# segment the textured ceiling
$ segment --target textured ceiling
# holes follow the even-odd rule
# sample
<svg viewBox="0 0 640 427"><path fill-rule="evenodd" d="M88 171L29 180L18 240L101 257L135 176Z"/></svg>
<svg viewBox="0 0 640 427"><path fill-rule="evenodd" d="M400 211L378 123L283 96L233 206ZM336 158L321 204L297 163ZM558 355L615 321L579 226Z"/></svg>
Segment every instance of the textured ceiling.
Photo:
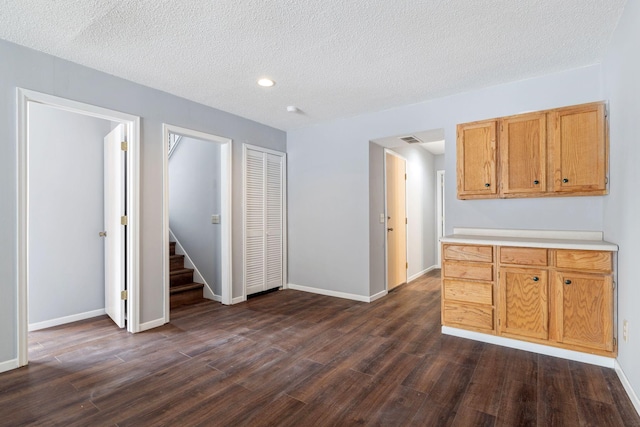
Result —
<svg viewBox="0 0 640 427"><path fill-rule="evenodd" d="M0 0L0 38L285 130L333 119L381 110L482 87L597 63L601 61L626 0L308 0ZM277 85L267 89L255 85L261 75L273 78ZM286 106L295 104L303 113L287 113Z"/></svg>

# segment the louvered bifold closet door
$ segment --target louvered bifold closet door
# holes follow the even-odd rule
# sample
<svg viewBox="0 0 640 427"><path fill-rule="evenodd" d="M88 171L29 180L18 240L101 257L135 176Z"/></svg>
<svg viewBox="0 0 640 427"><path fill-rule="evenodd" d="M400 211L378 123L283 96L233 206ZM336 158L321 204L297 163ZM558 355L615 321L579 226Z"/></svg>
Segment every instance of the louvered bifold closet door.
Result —
<svg viewBox="0 0 640 427"><path fill-rule="evenodd" d="M270 289L283 286L283 177L283 157L271 154L266 154L266 174L265 178L266 186L266 281L265 288Z"/></svg>
<svg viewBox="0 0 640 427"><path fill-rule="evenodd" d="M265 182L264 178L265 170L264 153L248 149L245 153L245 213L245 261L245 283L247 295L265 290L265 233L264 229L265 219Z"/></svg>
<svg viewBox="0 0 640 427"><path fill-rule="evenodd" d="M284 286L284 246L285 235L284 231L285 215L284 209L285 203L284 183L285 165L285 154L262 149L245 147L245 178L244 202L245 210L245 222L244 226L245 246L244 254L246 295L274 288Z"/></svg>

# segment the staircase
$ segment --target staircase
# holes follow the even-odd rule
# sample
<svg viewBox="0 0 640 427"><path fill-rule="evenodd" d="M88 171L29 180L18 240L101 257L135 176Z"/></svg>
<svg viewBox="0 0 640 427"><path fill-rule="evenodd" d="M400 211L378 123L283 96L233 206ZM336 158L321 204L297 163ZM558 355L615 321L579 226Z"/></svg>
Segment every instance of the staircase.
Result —
<svg viewBox="0 0 640 427"><path fill-rule="evenodd" d="M203 301L203 289L204 285L201 283L194 283L193 278L194 269L184 267L184 255L176 255L175 250L176 242L170 242L170 308L172 309L180 306L197 303Z"/></svg>

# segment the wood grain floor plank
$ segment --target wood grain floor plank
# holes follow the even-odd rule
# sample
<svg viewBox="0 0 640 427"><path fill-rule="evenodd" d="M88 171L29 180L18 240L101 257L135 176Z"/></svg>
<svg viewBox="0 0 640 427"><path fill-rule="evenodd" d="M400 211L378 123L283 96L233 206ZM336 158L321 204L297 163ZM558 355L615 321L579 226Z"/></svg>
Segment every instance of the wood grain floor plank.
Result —
<svg viewBox="0 0 640 427"><path fill-rule="evenodd" d="M386 426L421 425L430 426L536 425L540 426L607 425L640 426L640 420L614 371L440 334L440 282L437 270L398 288L371 304L290 290L267 293L231 307L208 301L172 310L171 323L139 334L130 334L114 326L106 316L30 333L30 366L0 374L0 426L36 425L93 426L210 426L346 426L353 425Z"/></svg>

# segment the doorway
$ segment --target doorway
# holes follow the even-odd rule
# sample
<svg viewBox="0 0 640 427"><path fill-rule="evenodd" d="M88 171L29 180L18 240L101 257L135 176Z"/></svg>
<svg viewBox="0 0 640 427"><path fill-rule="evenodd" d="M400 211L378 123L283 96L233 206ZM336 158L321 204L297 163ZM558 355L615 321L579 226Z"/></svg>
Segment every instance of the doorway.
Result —
<svg viewBox="0 0 640 427"><path fill-rule="evenodd" d="M444 237L445 231L445 170L438 170L436 173L436 223L437 235L436 244L437 264L437 268L441 268L441 261L440 238Z"/></svg>
<svg viewBox="0 0 640 427"><path fill-rule="evenodd" d="M388 150L385 153L385 182L386 228L387 268L387 292L407 282L407 218L406 195L406 159Z"/></svg>
<svg viewBox="0 0 640 427"><path fill-rule="evenodd" d="M167 124L163 124L164 158L164 176L163 223L164 279L165 313L164 320L167 324L170 320L170 240L180 244L183 252L187 252L184 259L194 267L195 277L204 281L204 296L227 305L232 304L232 248L231 229L232 225L231 208L231 162L232 140L227 138ZM210 273L197 269L198 255L192 251L193 259L189 256L189 251L184 249L189 246L186 240L189 235L194 236L199 232L191 224L173 234L170 228L170 212L171 200L176 200L178 194L170 194L171 182L176 183L176 179L170 182L169 153L185 151L189 142L194 150L191 154L197 156L199 152L210 152L209 148L215 148L210 169L215 170L218 187L218 203L208 204L200 209L207 210L196 214L207 217L207 221L198 220L202 226L213 227L203 231L202 235L196 237L194 248L200 246L197 253L203 253L206 260L206 254L216 253L220 264ZM198 174L197 168L189 171L182 167L185 173ZM214 246L208 240L207 234L217 242ZM206 197L209 190L203 187L200 191ZM185 237L181 241L177 238L181 231ZM202 250L203 245L207 246L209 250ZM183 222L190 220L186 215ZM179 173L177 168L173 173Z"/></svg>
<svg viewBox="0 0 640 427"><path fill-rule="evenodd" d="M97 216L104 217L97 212L89 213L93 218L87 218L68 213L47 211L45 215L32 216L44 222L37 224L30 221L34 208L44 205L55 206L55 197L70 194L87 184L81 176L91 168L102 170L102 163L83 165L84 159L80 149L89 147L75 147L71 144L47 147L54 150L51 154L63 154L69 159L77 159L81 174L74 178L68 176L53 183L57 185L48 195L41 187L36 188L35 172L47 174L43 180L57 181L55 162L46 156L37 159L30 154L32 116L37 109L47 108L59 114L74 114L87 118L100 119L109 124L120 128L122 135L118 135L118 147L121 151L122 167L121 175L128 178L122 182L122 210L119 216L120 223L118 229L122 235L122 244L117 252L117 261L121 267L121 277L111 282L120 287L118 291L118 303L122 309L120 327L124 326L124 309L127 313L126 327L129 332L139 332L138 233L138 165L139 117L24 89L18 89L18 297L17 324L18 354L18 366L25 366L28 362L30 263L46 262L37 250L39 241L30 240L31 233L41 233L41 242L67 248L69 261L67 265L73 265L73 256L82 257L89 238L85 234L90 233L95 241L90 244L93 255L99 253L96 248L102 247L102 234L105 230L103 221L95 222ZM85 236L79 241L51 242L51 228L64 230L70 227L75 230L85 227L80 234ZM104 188L101 180L98 188L85 189L84 194L99 199L104 197ZM103 153L103 138L96 138L94 148ZM69 292L68 298L82 298L79 290ZM72 317L58 320L58 324L81 320ZM102 280L93 278L105 284L104 264L98 262L102 267ZM106 170L104 176L114 176L114 171ZM69 276L76 274L73 268L67 268ZM80 206L85 201L76 199L74 203ZM109 295L109 291L105 285L103 296ZM92 312L80 314L90 318ZM97 209L94 202L91 209ZM34 185L32 194L31 179Z"/></svg>

